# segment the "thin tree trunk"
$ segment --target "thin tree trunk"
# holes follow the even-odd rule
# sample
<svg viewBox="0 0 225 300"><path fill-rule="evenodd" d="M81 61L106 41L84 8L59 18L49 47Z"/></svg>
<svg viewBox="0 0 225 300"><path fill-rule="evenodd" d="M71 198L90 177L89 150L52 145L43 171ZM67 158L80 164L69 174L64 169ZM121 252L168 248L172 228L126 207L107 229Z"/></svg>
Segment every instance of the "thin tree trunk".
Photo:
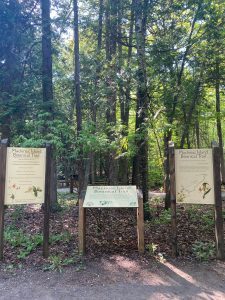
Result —
<svg viewBox="0 0 225 300"><path fill-rule="evenodd" d="M199 125L198 114L195 121L195 127L196 141L197 147L199 150L200 146L200 132Z"/></svg>
<svg viewBox="0 0 225 300"><path fill-rule="evenodd" d="M74 55L75 69L74 76L75 94L75 98L74 100L76 104L76 114L77 134L78 139L82 128L82 103L81 99L80 80L80 65L79 42L79 38L78 15L78 7L77 0L73 0L74 20ZM78 173L79 171L78 178L79 184L78 191L78 195L79 199L83 199L85 194L86 189L88 182L88 178L87 174L89 171L90 163L88 162L87 164L84 160L82 147L79 152L78 167Z"/></svg>
<svg viewBox="0 0 225 300"><path fill-rule="evenodd" d="M96 64L97 64L96 68L95 83L94 82L95 88L95 96L91 101L92 120L94 127L94 133L93 131L94 135L96 131L97 113L97 105L96 101L98 98L99 81L101 69L100 60L100 56L102 45L102 36L103 16L104 7L103 4L103 0L99 0L99 10L98 25L97 46L96 56L97 56ZM91 183L95 185L96 169L96 156L94 152L91 152L90 155L91 163L90 161L91 175Z"/></svg>
<svg viewBox="0 0 225 300"><path fill-rule="evenodd" d="M223 144L222 130L221 121L221 117L220 112L221 114L220 103L220 67L218 59L216 59L216 70L215 68L216 74L215 88L216 94L216 118L217 128L217 132L219 143L220 155L221 173L222 183L225 184L225 165L224 161Z"/></svg>
<svg viewBox="0 0 225 300"><path fill-rule="evenodd" d="M118 6L117 0L107 0L106 7L106 58L108 62L109 70L108 68L107 85L108 91L107 100L107 104L106 117L108 125L112 128L116 125L116 77L116 64L115 60L117 45L117 4ZM118 180L118 163L116 159L116 150L111 150L108 154L107 160L108 176L108 180L109 184L113 185L117 184ZM109 129L108 134L109 139L112 143L114 140L114 129Z"/></svg>
<svg viewBox="0 0 225 300"><path fill-rule="evenodd" d="M132 54L132 48L133 47L129 46L127 56L127 67L126 65L128 76L126 82L121 82L121 80L119 84L120 100L121 124L122 122L123 128L122 135L127 139L128 131L130 104L131 96L130 98L131 82L131 78L130 65ZM129 179L128 160L127 156L122 156L119 162L119 166L120 184L128 184ZM122 15L122 11L119 7L118 11L119 17L118 25L119 39L118 47L119 51L118 50L119 56L119 68L118 72L121 72L122 62L122 39L121 41L122 34L121 29ZM131 45L133 40L134 17L134 0L132 0L131 7L131 13L129 33L128 44ZM124 146L122 149L122 153L124 153L128 150ZM119 2L121 6L121 0Z"/></svg>
<svg viewBox="0 0 225 300"><path fill-rule="evenodd" d="M177 105L179 97L183 74L184 72L184 68L192 43L192 38L194 31L195 26L200 9L202 4L201 1L200 1L194 15L191 25L191 29L188 37L187 44L186 48L183 55L180 69L178 73L176 89L176 93L175 91L172 101L173 105L172 106L172 110L168 109L169 113L168 114L168 120L171 125L172 125L175 115ZM164 140L164 156L165 154L164 171L165 175L164 180L164 192L166 193L165 202L165 209L168 209L170 206L170 199L168 182L169 178L169 160L168 162L169 157L168 155L169 151L168 144L169 140L171 140L172 136L172 131L170 130L169 132L165 133Z"/></svg>
<svg viewBox="0 0 225 300"><path fill-rule="evenodd" d="M143 196L143 201L146 202L148 201L148 141L148 133L146 124L146 120L148 115L148 105L147 82L146 68L145 47L146 23L148 8L148 0L140 1L142 0L135 0L135 30L137 50L137 63L138 67L137 76L137 97L136 120L136 133L139 135L137 140L137 144L138 152L136 157L141 179L140 184L142 190Z"/></svg>
<svg viewBox="0 0 225 300"><path fill-rule="evenodd" d="M195 91L193 97L188 114L186 117L186 118L182 135L180 143L180 146L181 150L184 146L185 140L186 137L187 139L187 144L188 142L189 130L191 123L193 114L200 95L201 79L197 82L195 89ZM200 74L200 79L202 75L203 74Z"/></svg>
<svg viewBox="0 0 225 300"><path fill-rule="evenodd" d="M53 102L53 95L52 72L52 55L51 32L51 28L50 9L51 3L50 5L50 0L41 0L42 27L42 84L43 100L43 104L44 110L50 114L50 119L52 120L54 119L53 110L54 107ZM58 205L57 200L57 186L56 163L55 152L53 148L52 166L51 170L50 191L51 196L50 203L51 209L52 211L57 210ZM43 134L47 134L49 132L49 128L47 126L44 130Z"/></svg>

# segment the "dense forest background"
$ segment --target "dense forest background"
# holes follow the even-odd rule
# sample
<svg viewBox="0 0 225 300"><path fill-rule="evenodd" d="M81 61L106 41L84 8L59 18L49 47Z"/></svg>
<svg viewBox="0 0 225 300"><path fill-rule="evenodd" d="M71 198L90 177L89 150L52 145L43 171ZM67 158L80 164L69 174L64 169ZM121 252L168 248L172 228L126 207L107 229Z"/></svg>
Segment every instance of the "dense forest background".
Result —
<svg viewBox="0 0 225 300"><path fill-rule="evenodd" d="M77 1L67 0L32 0L28 1L14 0L0 0L0 131L2 139L9 138L12 146L42 146L47 140L54 146L53 173L68 178L78 174L81 192L89 180L92 184L102 182L109 184L135 184L143 190L144 202L148 196L148 189L163 187L167 193L169 186L168 163L168 141L173 140L177 148L196 148L211 147L211 140L218 140L221 153L222 179L225 183L223 154L225 81L225 2L221 0L98 0ZM169 196L165 205L169 207Z"/></svg>

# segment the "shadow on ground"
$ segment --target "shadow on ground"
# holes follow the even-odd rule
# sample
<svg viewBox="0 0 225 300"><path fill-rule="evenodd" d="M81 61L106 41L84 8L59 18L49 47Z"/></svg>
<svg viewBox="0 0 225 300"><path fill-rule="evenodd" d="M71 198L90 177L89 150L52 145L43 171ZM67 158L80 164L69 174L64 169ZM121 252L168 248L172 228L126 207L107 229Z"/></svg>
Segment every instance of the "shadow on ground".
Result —
<svg viewBox="0 0 225 300"><path fill-rule="evenodd" d="M145 257L129 257L118 255L112 255L90 260L84 260L84 269L77 271L75 266L66 268L60 273L56 271L46 272L39 270L24 269L15 271L14 273L1 271L0 276L0 299L93 299L97 300L110 299L218 299L225 299L225 264L221 262L215 262L208 264L202 264L180 261L179 260L173 261L161 262Z"/></svg>

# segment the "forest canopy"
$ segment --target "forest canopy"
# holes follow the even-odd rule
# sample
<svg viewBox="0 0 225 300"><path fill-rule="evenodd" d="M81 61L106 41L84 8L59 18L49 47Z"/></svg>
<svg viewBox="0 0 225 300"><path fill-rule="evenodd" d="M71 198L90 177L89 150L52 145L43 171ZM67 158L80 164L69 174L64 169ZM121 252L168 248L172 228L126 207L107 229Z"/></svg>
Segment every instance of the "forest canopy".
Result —
<svg viewBox="0 0 225 300"><path fill-rule="evenodd" d="M12 146L41 146L47 141L54 145L55 161L55 172L68 178L77 174L80 180L86 178L93 184L102 181L106 184L134 184L142 188L144 199L147 200L148 189L163 187L168 192L168 141L173 140L177 148L198 148L211 147L211 140L218 140L221 153L222 181L225 182L223 151L223 139L224 133L223 122L225 114L224 98L225 84L225 4L223 0L188 0L184 1L172 0L94 0L81 1L62 0L42 1L1 0L0 5L0 131L2 139L9 138Z"/></svg>

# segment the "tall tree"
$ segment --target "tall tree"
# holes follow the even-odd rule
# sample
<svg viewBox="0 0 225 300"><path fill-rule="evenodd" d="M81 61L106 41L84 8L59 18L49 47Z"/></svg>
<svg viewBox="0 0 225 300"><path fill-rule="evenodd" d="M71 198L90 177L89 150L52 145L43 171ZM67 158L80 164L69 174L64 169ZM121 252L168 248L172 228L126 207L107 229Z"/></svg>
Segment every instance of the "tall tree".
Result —
<svg viewBox="0 0 225 300"><path fill-rule="evenodd" d="M74 60L75 64L74 79L74 85L75 91L74 96L74 100L76 104L76 112L77 134L77 138L79 139L81 131L82 131L82 103L81 99L80 76L80 64L79 41L79 32L78 9L78 5L77 0L73 0L74 20ZM84 160L83 153L82 144L79 150L78 169L78 173L79 187L78 191L79 199L83 199L87 185L88 181L90 164L90 160Z"/></svg>
<svg viewBox="0 0 225 300"><path fill-rule="evenodd" d="M51 35L52 37L51 28L50 9L51 5L50 0L41 0L42 29L42 81L43 103L43 107L45 111L48 115L46 121L54 119L53 91L52 74L52 48ZM57 209L57 183L56 164L56 160L54 153L51 162L51 183L50 181L51 189L51 209L53 210ZM50 133L50 129L46 122L46 126L43 133L46 137Z"/></svg>
<svg viewBox="0 0 225 300"><path fill-rule="evenodd" d="M106 0L106 46L106 57L108 68L108 72L106 80L107 88L107 103L106 118L108 126L108 136L110 141L113 142L115 138L116 113L117 96L116 81L116 74L117 70L116 65L117 38L117 18L118 0ZM108 153L107 162L107 166L108 180L109 184L117 184L118 180L118 163L116 159L116 151L112 150Z"/></svg>
<svg viewBox="0 0 225 300"><path fill-rule="evenodd" d="M148 12L149 0L135 0L135 32L137 52L137 95L136 118L137 151L137 153L134 160L133 167L135 171L133 173L137 181L132 183L135 183L141 187L143 195L143 201L146 202L148 201L148 137L147 122L148 116L149 100L147 90L146 58L145 42L146 36L146 29ZM140 176L140 180L137 180L137 176Z"/></svg>

